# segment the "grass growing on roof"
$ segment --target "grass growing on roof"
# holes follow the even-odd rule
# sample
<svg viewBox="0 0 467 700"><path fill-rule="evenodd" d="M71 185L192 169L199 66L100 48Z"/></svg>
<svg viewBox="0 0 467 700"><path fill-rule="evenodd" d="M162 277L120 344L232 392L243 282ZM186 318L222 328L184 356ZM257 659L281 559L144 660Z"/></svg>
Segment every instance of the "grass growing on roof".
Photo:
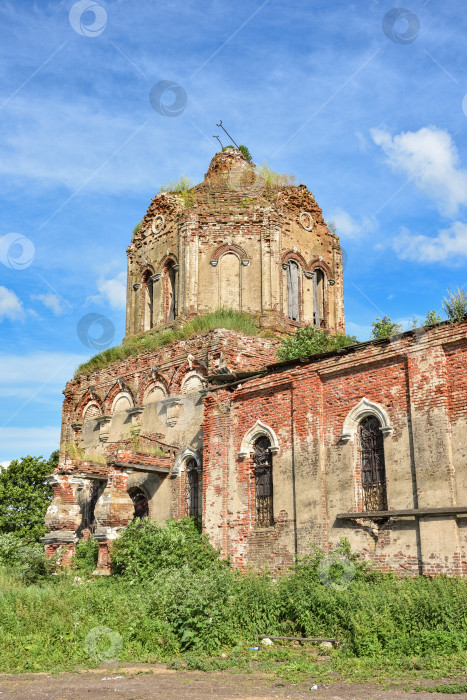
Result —
<svg viewBox="0 0 467 700"><path fill-rule="evenodd" d="M121 345L110 348L98 354L79 366L75 373L76 376L105 368L116 362L141 353L152 350L177 341L187 339L195 335L218 328L237 331L252 336L261 335L266 338L269 334L258 327L256 317L246 313L228 309L219 309L210 313L204 314L190 320L179 328L163 331L148 331L123 341Z"/></svg>

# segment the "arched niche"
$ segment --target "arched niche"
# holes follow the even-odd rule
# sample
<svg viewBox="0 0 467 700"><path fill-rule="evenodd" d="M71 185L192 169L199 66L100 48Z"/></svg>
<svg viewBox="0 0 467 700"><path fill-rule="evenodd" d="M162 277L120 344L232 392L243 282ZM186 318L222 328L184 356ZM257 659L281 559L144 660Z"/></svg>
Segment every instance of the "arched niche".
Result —
<svg viewBox="0 0 467 700"><path fill-rule="evenodd" d="M133 398L129 392L120 392L115 398L112 405L112 414L122 413L133 407Z"/></svg>
<svg viewBox="0 0 467 700"><path fill-rule="evenodd" d="M187 374L183 380L181 386L181 394L185 395L193 393L200 393L204 389L204 385L203 378L196 372L194 371Z"/></svg>
<svg viewBox="0 0 467 700"><path fill-rule="evenodd" d="M219 272L218 276L219 282L219 307L237 310L241 310L241 262L239 256L232 252L228 252L220 257L218 268Z"/></svg>

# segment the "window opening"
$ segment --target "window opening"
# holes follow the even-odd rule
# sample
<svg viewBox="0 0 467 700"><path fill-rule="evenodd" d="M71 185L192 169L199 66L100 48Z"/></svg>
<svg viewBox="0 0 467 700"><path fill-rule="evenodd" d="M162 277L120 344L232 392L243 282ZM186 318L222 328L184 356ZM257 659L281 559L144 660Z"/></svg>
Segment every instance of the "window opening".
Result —
<svg viewBox="0 0 467 700"><path fill-rule="evenodd" d="M361 420L360 427L360 445L363 503L364 510L370 511L387 510L387 498L385 464L383 435L380 422L375 416L370 416Z"/></svg>
<svg viewBox="0 0 467 700"><path fill-rule="evenodd" d="M186 472L186 505L187 515L196 519L199 515L199 475L196 461L193 459L187 463Z"/></svg>
<svg viewBox="0 0 467 700"><path fill-rule="evenodd" d="M295 321L299 321L299 265L294 261L290 259L287 269L287 312L288 318Z"/></svg>
<svg viewBox="0 0 467 700"><path fill-rule="evenodd" d="M270 451L271 441L266 437L259 437L254 444L253 454L255 481L256 523L257 527L268 527L273 525L273 486L272 463L272 455Z"/></svg>

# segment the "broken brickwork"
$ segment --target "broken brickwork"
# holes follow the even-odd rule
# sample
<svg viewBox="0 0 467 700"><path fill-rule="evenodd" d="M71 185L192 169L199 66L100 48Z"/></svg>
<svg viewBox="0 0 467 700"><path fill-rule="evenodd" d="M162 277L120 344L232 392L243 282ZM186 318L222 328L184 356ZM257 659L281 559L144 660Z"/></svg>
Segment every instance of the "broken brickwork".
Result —
<svg viewBox="0 0 467 700"><path fill-rule="evenodd" d="M302 361L275 363L279 337L309 323L334 333L344 331L342 254L338 238L327 226L313 194L303 185L278 184L261 176L239 151L232 148L214 157L203 182L185 193L160 193L153 200L128 249L127 337L177 328L190 318L225 307L253 315L261 334L255 336L219 328L114 362L111 366L76 376L65 387L59 464L50 481L55 494L46 516L46 551L68 562L79 539L94 535L99 543L99 571L109 572L112 543L139 512L160 523L196 513L214 544L239 567L254 566L281 571L315 545L327 550L347 536L353 548L383 567L402 573L465 573L467 422L466 323L440 326ZM368 503L387 504L388 511L369 512Z"/></svg>

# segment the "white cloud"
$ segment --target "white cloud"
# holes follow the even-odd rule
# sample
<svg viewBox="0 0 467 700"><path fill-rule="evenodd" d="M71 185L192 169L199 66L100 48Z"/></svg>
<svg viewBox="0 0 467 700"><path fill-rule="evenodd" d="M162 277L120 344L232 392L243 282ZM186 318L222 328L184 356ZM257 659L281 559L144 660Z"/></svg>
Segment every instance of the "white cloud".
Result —
<svg viewBox="0 0 467 700"><path fill-rule="evenodd" d="M337 235L352 238L357 238L374 229L376 225L367 217L363 217L360 223L352 217L349 213L339 208L329 215L328 220L335 223Z"/></svg>
<svg viewBox="0 0 467 700"><path fill-rule="evenodd" d="M13 291L10 290L3 286L0 286L0 321L6 318L13 320L23 319L24 315L24 311L22 303Z"/></svg>
<svg viewBox="0 0 467 700"><path fill-rule="evenodd" d="M100 303L104 302L109 303L112 308L119 309L125 309L126 305L126 272L121 272L113 278L109 279L102 278L98 280L97 285L99 294L88 297L86 301L87 304L94 303Z"/></svg>
<svg viewBox="0 0 467 700"><path fill-rule="evenodd" d="M11 463L11 461L3 461L1 462L0 463L0 472L3 470L8 468Z"/></svg>
<svg viewBox="0 0 467 700"><path fill-rule="evenodd" d="M386 131L382 129L371 129L371 135L375 144L381 147L388 157L388 161L394 169L404 172L409 178L414 180L417 187L435 200L439 209L442 214L453 215L458 211L460 205L467 205L467 170L461 168L459 156L456 146L448 132L433 126L422 128L415 132L403 132L393 137Z"/></svg>
<svg viewBox="0 0 467 700"><path fill-rule="evenodd" d="M54 294L50 293L46 294L31 295L31 299L41 301L45 307L51 309L56 316L62 315L65 311L65 307L63 302L60 297Z"/></svg>
<svg viewBox="0 0 467 700"><path fill-rule="evenodd" d="M393 248L399 258L423 263L444 262L457 263L460 257L467 258L467 224L460 222L454 222L450 228L441 230L436 237L430 237L422 234L413 236L407 228L402 227L400 234L393 239Z"/></svg>

